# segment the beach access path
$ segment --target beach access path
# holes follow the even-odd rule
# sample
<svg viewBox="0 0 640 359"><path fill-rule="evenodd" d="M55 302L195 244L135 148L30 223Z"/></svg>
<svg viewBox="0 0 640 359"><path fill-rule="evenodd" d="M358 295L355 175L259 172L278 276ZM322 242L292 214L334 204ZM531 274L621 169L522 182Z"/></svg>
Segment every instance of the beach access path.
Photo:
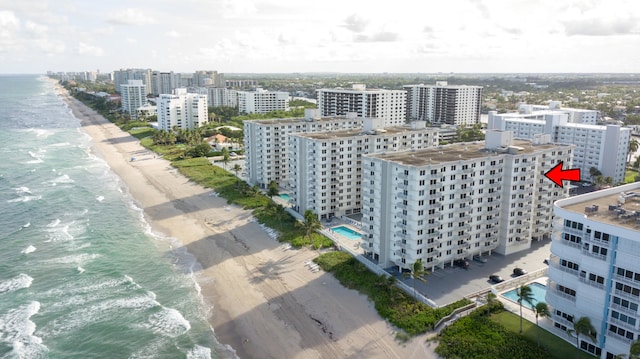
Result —
<svg viewBox="0 0 640 359"><path fill-rule="evenodd" d="M319 254L315 250L305 249L296 250L284 247L270 236L253 218L250 211L229 204L212 191L190 181L164 160L147 151L137 140L68 94L65 89L57 85L57 91L81 122L82 128L93 140L93 153L104 159L125 184L130 194L143 209L145 217L154 232L177 239L183 248L173 248L177 251L184 249L194 256L199 264L194 270L204 300L211 308L208 319L219 341L234 350L219 354L223 357L233 357L233 351L241 358L436 358L433 343L425 343L426 336L417 337L403 344L396 341L394 328L378 315L373 305L366 297L344 287L330 274L309 269L307 262Z"/></svg>

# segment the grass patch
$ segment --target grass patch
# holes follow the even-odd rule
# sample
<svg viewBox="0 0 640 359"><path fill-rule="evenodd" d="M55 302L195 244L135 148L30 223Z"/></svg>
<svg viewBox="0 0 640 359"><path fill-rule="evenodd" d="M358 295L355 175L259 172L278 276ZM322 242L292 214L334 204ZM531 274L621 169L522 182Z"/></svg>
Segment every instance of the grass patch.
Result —
<svg viewBox="0 0 640 359"><path fill-rule="evenodd" d="M442 318L448 315L455 309L471 303L468 299L464 299L444 307L435 309L415 300L395 286L395 278L391 279L386 276L379 276L369 270L362 264L345 252L327 252L314 259L325 271L330 272L339 280L342 285L348 288L357 290L368 297L375 305L377 312L395 326L405 331L406 335L413 336L424 333L432 329L435 323Z"/></svg>
<svg viewBox="0 0 640 359"><path fill-rule="evenodd" d="M128 131L130 134L138 139L142 139L144 138L151 137L155 131L153 128L149 127L137 127L139 128L135 128Z"/></svg>
<svg viewBox="0 0 640 359"><path fill-rule="evenodd" d="M439 337L439 344L435 351L440 356L448 358L475 358L482 359L505 358L540 359L554 358L558 359L573 358L576 354L576 348L560 338L541 328L540 333L541 347L537 346L536 324L523 320L523 334L519 334L519 316L502 309L501 303L491 310L492 315L487 315L484 308L480 308L469 315L460 319L440 332ZM580 352L580 358L596 358L585 352Z"/></svg>
<svg viewBox="0 0 640 359"><path fill-rule="evenodd" d="M539 329L541 346L550 350L551 358L558 358L558 359L575 357L576 352L576 348L564 340L542 328ZM519 326L520 320L519 316L504 310L503 312L492 315L492 319L499 323L512 333L519 334ZM537 344L536 324L523 319L523 336L532 342ZM596 358L588 353L581 351L580 358Z"/></svg>
<svg viewBox="0 0 640 359"><path fill-rule="evenodd" d="M629 169L626 169L624 183L632 183L637 181L636 179L638 176L638 171Z"/></svg>

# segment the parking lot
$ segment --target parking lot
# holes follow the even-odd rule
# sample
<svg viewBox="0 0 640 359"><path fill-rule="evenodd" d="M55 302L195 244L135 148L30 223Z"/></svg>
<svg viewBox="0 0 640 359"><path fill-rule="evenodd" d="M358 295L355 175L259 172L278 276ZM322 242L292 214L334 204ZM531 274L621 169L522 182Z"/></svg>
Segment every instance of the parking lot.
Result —
<svg viewBox="0 0 640 359"><path fill-rule="evenodd" d="M447 267L443 269L438 269L426 277L427 283L416 281L416 289L432 300L439 306L445 305L477 292L489 289L493 283L489 282L489 276L493 274L499 275L506 280L513 278L513 268L518 267L524 269L529 273L546 267L544 260L550 256L551 239L532 243L531 249L526 251L505 256L497 254L482 257L488 259L486 263L469 260L470 266L467 270L457 266ZM405 284L412 286L411 279L404 279Z"/></svg>

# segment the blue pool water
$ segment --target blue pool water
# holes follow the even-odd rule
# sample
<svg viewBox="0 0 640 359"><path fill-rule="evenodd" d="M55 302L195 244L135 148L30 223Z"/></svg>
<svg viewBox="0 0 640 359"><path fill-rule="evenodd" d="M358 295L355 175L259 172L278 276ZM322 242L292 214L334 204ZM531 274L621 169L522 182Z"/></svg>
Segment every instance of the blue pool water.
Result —
<svg viewBox="0 0 640 359"><path fill-rule="evenodd" d="M290 200L290 198L289 194L283 193L284 194L279 194L280 197L285 200L288 201Z"/></svg>
<svg viewBox="0 0 640 359"><path fill-rule="evenodd" d="M546 294L546 286L536 282L528 284L532 291L533 297L533 307L539 302L544 302ZM502 296L517 303L518 299L517 293L515 288L513 290L503 293ZM523 306L532 309L532 307L528 302L523 301Z"/></svg>
<svg viewBox="0 0 640 359"><path fill-rule="evenodd" d="M351 240L356 240L361 239L362 234L347 227L343 226L340 226L332 228L332 231L347 238Z"/></svg>

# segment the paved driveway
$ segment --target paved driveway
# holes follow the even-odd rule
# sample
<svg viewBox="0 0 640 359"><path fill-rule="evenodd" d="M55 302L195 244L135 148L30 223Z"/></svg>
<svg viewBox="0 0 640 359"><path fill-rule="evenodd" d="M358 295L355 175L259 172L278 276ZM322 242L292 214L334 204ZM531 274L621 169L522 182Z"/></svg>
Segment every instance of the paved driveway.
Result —
<svg viewBox="0 0 640 359"><path fill-rule="evenodd" d="M511 279L513 268L518 267L522 268L529 272L545 268L544 259L550 256L551 239L541 241L533 241L531 249L524 252L504 256L496 254L487 257L487 263L481 263L474 261L470 261L471 267L466 270L455 266L437 270L426 277L426 285L416 280L416 288L439 306L445 305L477 292L489 289L492 284L487 278L492 274L498 274L506 280ZM413 280L407 279L403 281L411 286Z"/></svg>

